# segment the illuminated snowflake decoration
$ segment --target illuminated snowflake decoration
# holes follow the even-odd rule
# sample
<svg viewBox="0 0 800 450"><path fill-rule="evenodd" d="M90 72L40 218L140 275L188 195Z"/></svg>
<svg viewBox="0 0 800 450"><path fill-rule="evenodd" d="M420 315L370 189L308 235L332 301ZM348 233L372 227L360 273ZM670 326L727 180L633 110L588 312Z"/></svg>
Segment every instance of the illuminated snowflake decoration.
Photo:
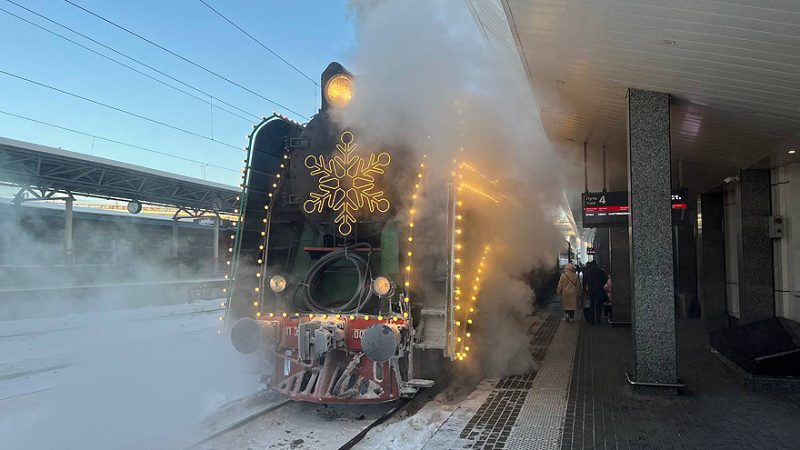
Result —
<svg viewBox="0 0 800 450"><path fill-rule="evenodd" d="M303 208L306 213L322 213L326 206L338 214L334 220L341 235L346 236L350 234L356 221L355 213L365 208L371 213L389 211L390 203L384 196L384 192L376 190L375 175L383 174L385 167L389 165L391 158L388 153L370 154L368 159L353 154L357 146L354 141L354 136L350 131L346 131L341 135L336 147L340 154L326 160L324 156L308 155L304 162L306 167L310 169L310 176L319 176L318 187L320 192L312 192L304 203Z"/></svg>

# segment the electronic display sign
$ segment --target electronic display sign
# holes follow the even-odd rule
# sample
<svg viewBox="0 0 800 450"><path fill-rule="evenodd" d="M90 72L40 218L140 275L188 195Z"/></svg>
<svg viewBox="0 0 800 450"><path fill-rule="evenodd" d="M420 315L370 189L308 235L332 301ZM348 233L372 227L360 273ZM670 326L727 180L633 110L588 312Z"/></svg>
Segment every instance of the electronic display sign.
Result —
<svg viewBox="0 0 800 450"><path fill-rule="evenodd" d="M603 227L626 226L629 214L628 195L627 191L617 191L615 192L608 192L586 193L582 194L583 220L583 227L587 228L598 227Z"/></svg>
<svg viewBox="0 0 800 450"><path fill-rule="evenodd" d="M588 228L627 226L630 209L628 203L628 191L616 191L614 192L582 193L582 205L583 227ZM679 213L683 210L688 209L688 190L681 188L672 189L671 200L672 210ZM675 218L680 219L680 214Z"/></svg>

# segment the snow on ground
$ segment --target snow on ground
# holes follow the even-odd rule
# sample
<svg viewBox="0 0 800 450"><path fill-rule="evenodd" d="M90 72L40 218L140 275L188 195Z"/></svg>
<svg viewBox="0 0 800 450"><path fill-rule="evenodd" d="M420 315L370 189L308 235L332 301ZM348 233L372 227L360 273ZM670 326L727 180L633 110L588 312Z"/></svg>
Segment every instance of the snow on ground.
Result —
<svg viewBox="0 0 800 450"><path fill-rule="evenodd" d="M484 379L478 384L451 385L424 404L422 408L410 415L402 412L385 423L372 429L354 448L358 450L381 449L404 450L436 449L447 447L442 443L449 443L457 439L466 424L489 395L497 381L496 379Z"/></svg>
<svg viewBox="0 0 800 450"><path fill-rule="evenodd" d="M203 433L203 420L232 399L254 393L260 388L254 360L244 357L233 350L226 336L217 334L219 300L133 310L80 314L59 318L0 322L0 438L3 448L28 449L86 449L90 448L119 449L167 448L159 444L181 438L191 439Z"/></svg>
<svg viewBox="0 0 800 450"><path fill-rule="evenodd" d="M131 321L148 319L152 318L217 310L221 309L221 303L224 299L198 300L191 303L174 304L163 306L150 306L136 309L89 312L77 314L72 313L61 316L36 319L31 319L0 321L0 339L19 334L28 334L44 332L50 332L94 325L103 321Z"/></svg>
<svg viewBox="0 0 800 450"><path fill-rule="evenodd" d="M458 407L458 404L453 404L448 401L445 393L441 393L414 414L401 421L379 426L370 431L366 438L354 448L359 449L379 449L412 450L421 449L425 444Z"/></svg>
<svg viewBox="0 0 800 450"><path fill-rule="evenodd" d="M296 449L331 450L339 448L394 405L390 403L370 405L323 405L311 403L291 402L285 406L269 413L228 434L222 436L200 447L203 450L247 449L251 450Z"/></svg>

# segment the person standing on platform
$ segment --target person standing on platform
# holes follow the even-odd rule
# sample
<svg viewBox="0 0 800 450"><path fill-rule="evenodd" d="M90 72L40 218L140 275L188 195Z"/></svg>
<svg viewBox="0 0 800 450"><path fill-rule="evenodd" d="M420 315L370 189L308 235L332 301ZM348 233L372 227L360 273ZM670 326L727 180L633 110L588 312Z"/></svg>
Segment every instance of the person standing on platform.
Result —
<svg viewBox="0 0 800 450"><path fill-rule="evenodd" d="M606 296L603 306L604 315L606 316L609 321L613 320L613 301L612 280L610 274L605 285L604 284L604 289Z"/></svg>
<svg viewBox="0 0 800 450"><path fill-rule="evenodd" d="M564 267L564 271L561 276L557 288L556 293L562 297L562 306L566 314L566 320L569 322L574 321L575 314L578 304L578 299L582 292L580 277L575 273L575 267L571 262Z"/></svg>
<svg viewBox="0 0 800 450"><path fill-rule="evenodd" d="M589 308L586 312L586 320L591 324L601 324L603 304L605 300L605 293L604 289L607 279L606 273L599 267L595 261L588 262L583 279L584 285L589 297Z"/></svg>

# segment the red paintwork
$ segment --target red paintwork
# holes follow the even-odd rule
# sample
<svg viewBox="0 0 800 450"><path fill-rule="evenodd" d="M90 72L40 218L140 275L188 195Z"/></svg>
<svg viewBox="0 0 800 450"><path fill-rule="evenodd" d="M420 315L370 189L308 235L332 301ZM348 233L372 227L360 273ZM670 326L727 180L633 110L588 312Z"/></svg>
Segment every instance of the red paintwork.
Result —
<svg viewBox="0 0 800 450"><path fill-rule="evenodd" d="M385 402L397 399L400 395L398 382L389 362L380 363L383 369L383 376L380 380L374 375L374 362L363 356L354 371L358 380L358 385L366 380L369 387L367 394L344 397L333 395L329 391L336 381L334 377L343 371L361 349L360 333L371 325L379 323L395 324L400 327L408 327L408 322L403 319L379 321L375 315L366 320L362 315L351 320L348 316L343 316L339 320L328 315L328 320L338 320L345 322L346 350L329 351L325 356L324 361L320 366L319 361L312 361L307 368L297 363L298 353L297 327L300 323L318 319L323 320L321 316L316 316L312 319L305 315L301 316L263 318L259 319L280 325L280 339L274 352L267 355L274 357L274 371L268 382L270 388L274 389L295 400L323 403L333 403L352 404ZM298 385L305 371L319 374L312 392L301 392ZM285 356L287 351L292 353L287 368ZM293 377L295 378L295 389L291 389ZM373 393L376 388L381 391L377 394Z"/></svg>

